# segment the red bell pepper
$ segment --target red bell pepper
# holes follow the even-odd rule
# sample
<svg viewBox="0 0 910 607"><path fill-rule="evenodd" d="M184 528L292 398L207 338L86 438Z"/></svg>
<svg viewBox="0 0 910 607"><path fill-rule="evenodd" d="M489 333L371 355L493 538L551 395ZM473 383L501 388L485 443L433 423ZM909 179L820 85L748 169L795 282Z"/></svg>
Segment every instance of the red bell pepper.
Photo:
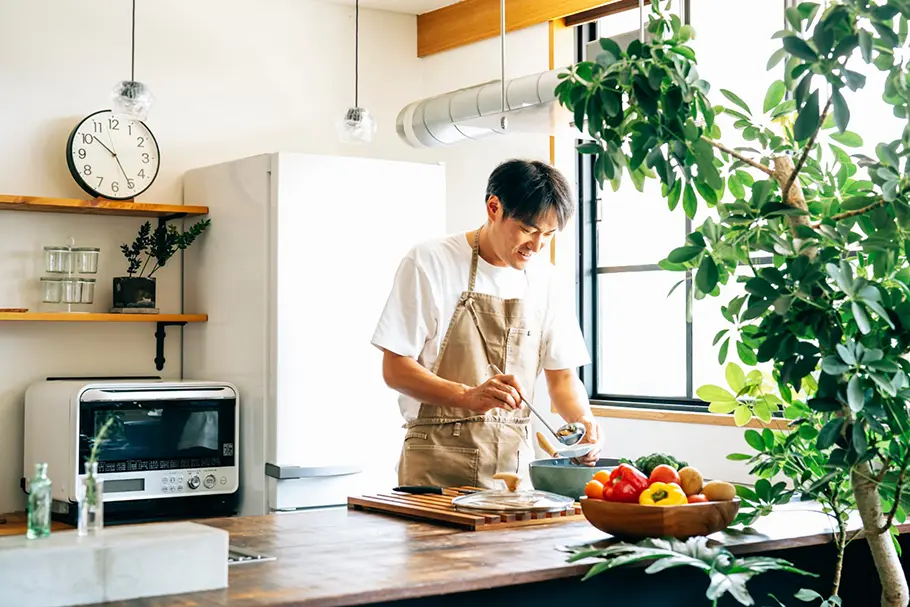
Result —
<svg viewBox="0 0 910 607"><path fill-rule="evenodd" d="M649 478L633 466L623 463L613 469L609 477L609 481L604 490L604 499L608 501L634 503L638 503L640 494L650 486Z"/></svg>

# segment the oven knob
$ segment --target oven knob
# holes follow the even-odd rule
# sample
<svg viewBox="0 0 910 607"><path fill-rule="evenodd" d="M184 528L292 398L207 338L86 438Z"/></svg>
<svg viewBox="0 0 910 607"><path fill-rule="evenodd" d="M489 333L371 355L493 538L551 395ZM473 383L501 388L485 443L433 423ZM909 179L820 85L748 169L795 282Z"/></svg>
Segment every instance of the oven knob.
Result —
<svg viewBox="0 0 910 607"><path fill-rule="evenodd" d="M200 481L198 476L193 476L188 479L187 484L190 489L194 490L198 488L200 484Z"/></svg>
<svg viewBox="0 0 910 607"><path fill-rule="evenodd" d="M210 489L214 487L216 483L216 480L214 476L210 474L205 477L204 482L204 486L208 489Z"/></svg>

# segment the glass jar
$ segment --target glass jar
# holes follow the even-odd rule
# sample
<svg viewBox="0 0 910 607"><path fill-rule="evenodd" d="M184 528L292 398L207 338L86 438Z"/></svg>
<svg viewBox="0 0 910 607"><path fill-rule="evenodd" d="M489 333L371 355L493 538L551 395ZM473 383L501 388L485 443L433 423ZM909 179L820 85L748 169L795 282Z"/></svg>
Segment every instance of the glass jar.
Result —
<svg viewBox="0 0 910 607"><path fill-rule="evenodd" d="M42 289L42 301L46 303L58 303L61 301L63 288L63 279L57 278L42 277L40 278Z"/></svg>
<svg viewBox="0 0 910 607"><path fill-rule="evenodd" d="M71 278L69 279L61 279L62 289L62 303L81 303L81 289L82 285L80 279Z"/></svg>
<svg viewBox="0 0 910 607"><path fill-rule="evenodd" d="M104 523L103 504L103 479L98 478L97 461L85 463L85 474L80 480L77 491L78 509L77 534L81 536L96 535L102 531Z"/></svg>
<svg viewBox="0 0 910 607"><path fill-rule="evenodd" d="M96 279L82 278L79 279L81 292L80 303L85 304L89 304L93 303L93 298Z"/></svg>
<svg viewBox="0 0 910 607"><path fill-rule="evenodd" d="M49 273L69 273L72 268L72 259L70 247L54 246L47 246L43 248L45 252L46 270Z"/></svg>
<svg viewBox="0 0 910 607"><path fill-rule="evenodd" d="M47 462L35 463L35 473L29 484L27 524L27 539L35 539L47 537L51 534L51 516L52 484L47 475Z"/></svg>
<svg viewBox="0 0 910 607"><path fill-rule="evenodd" d="M77 273L88 274L95 274L98 270L98 264L100 253L100 249L95 247L77 247L72 249L72 257L73 271Z"/></svg>

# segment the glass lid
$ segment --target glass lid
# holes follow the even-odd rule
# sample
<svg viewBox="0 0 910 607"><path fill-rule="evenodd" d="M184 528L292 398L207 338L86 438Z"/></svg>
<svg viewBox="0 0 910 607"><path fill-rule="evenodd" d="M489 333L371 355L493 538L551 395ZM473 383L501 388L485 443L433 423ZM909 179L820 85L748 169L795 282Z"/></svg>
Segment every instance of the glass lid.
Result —
<svg viewBox="0 0 910 607"><path fill-rule="evenodd" d="M565 510L573 505L576 500L561 495L539 490L508 491L504 490L485 490L455 498L451 501L456 510L469 511L506 512L552 512Z"/></svg>

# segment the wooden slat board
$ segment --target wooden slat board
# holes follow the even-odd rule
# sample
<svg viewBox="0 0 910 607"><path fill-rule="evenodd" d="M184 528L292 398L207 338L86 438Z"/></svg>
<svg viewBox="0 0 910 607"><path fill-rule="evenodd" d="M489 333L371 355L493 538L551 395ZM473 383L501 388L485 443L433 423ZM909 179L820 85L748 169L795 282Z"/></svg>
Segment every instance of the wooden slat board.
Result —
<svg viewBox="0 0 910 607"><path fill-rule="evenodd" d="M472 513L456 510L452 503L453 498L478 489L467 487L444 489L444 495L429 494L415 495L393 491L383 494L347 498L350 509L380 512L426 522L439 523L475 531L527 526L559 522L584 520L579 504L560 512L533 512L501 514L480 512Z"/></svg>

